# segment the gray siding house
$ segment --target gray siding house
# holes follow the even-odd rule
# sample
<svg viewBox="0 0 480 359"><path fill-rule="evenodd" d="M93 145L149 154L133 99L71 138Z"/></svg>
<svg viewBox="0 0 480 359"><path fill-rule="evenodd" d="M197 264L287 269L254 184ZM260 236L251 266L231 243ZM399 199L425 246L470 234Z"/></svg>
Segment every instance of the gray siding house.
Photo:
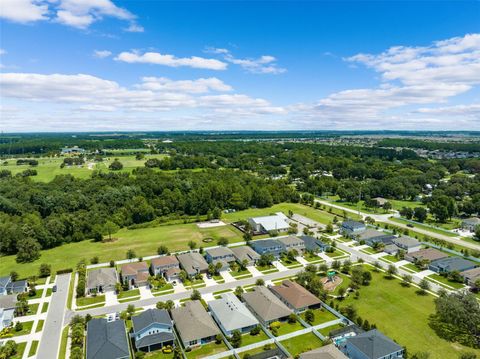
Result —
<svg viewBox="0 0 480 359"><path fill-rule="evenodd" d="M263 286L257 286L250 292L246 292L242 294L242 297L250 311L255 314L255 315L263 325L268 325L274 321L285 321L292 312L288 307L267 288Z"/></svg>
<svg viewBox="0 0 480 359"><path fill-rule="evenodd" d="M247 261L249 266L254 265L255 265L258 260L260 259L260 255L256 252L249 246L239 246L235 247L232 247L231 249L237 261L237 262L241 264L245 260Z"/></svg>
<svg viewBox="0 0 480 359"><path fill-rule="evenodd" d="M86 353L86 359L126 359L130 358L130 353L125 324L124 320L120 320L109 322L103 318L92 318L87 324Z"/></svg>
<svg viewBox="0 0 480 359"><path fill-rule="evenodd" d="M88 270L87 283L87 292L91 294L94 292L101 293L109 291L114 291L117 281L117 274L115 268L101 268L89 271Z"/></svg>
<svg viewBox="0 0 480 359"><path fill-rule="evenodd" d="M281 243L283 247L283 251L287 252L294 249L299 253L303 253L305 249L305 244L303 240L297 237L293 236L287 236L289 237L284 237L278 238L278 242L280 242Z"/></svg>
<svg viewBox="0 0 480 359"><path fill-rule="evenodd" d="M205 260L203 256L197 252L187 252L189 253L184 253L177 255L177 258L180 263L181 268L186 272L189 277L194 276L199 273L206 273L208 269L208 264Z"/></svg>
<svg viewBox="0 0 480 359"><path fill-rule="evenodd" d="M376 329L353 336L346 339L346 343L343 349L344 353L351 359L390 359L403 358L404 349L389 338L377 330Z"/></svg>
<svg viewBox="0 0 480 359"><path fill-rule="evenodd" d="M281 243L277 240L269 239L265 239L267 240L261 240L250 242L250 244L255 251L261 255L266 254L271 254L277 258L279 258L281 254L285 251L284 248L283 244Z"/></svg>
<svg viewBox="0 0 480 359"><path fill-rule="evenodd" d="M438 259L431 262L429 266L429 269L437 273L447 273L455 271L461 272L476 268L478 266L474 262L466 260L466 259L458 257L445 257L447 258Z"/></svg>
<svg viewBox="0 0 480 359"><path fill-rule="evenodd" d="M137 350L148 352L160 349L166 346L174 346L175 337L173 333L173 323L167 311L165 310L153 309L149 309L136 316L132 317L133 329L131 336L133 339Z"/></svg>

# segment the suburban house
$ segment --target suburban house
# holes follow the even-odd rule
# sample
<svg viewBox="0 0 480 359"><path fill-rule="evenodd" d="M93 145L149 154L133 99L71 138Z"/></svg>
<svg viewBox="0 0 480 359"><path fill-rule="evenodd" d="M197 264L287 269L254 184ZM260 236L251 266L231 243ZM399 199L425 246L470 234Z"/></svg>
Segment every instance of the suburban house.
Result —
<svg viewBox="0 0 480 359"><path fill-rule="evenodd" d="M232 247L231 250L232 251L234 256L238 263L242 264L245 260L248 262L247 266L255 265L258 259L259 260L260 259L260 255L256 252L249 246L235 246L237 247Z"/></svg>
<svg viewBox="0 0 480 359"><path fill-rule="evenodd" d="M124 320L118 320L110 322L103 318L93 318L87 323L86 350L86 359L126 359L130 358L130 353L125 324Z"/></svg>
<svg viewBox="0 0 480 359"><path fill-rule="evenodd" d="M327 250L331 247L330 244L325 243L320 240L315 238L311 236L300 236L299 238L304 242L305 250L317 253L318 252L326 251Z"/></svg>
<svg viewBox="0 0 480 359"><path fill-rule="evenodd" d="M472 217L470 218L464 219L461 224L461 226L462 228L471 232L474 232L476 227L476 226L480 225L480 218L476 217Z"/></svg>
<svg viewBox="0 0 480 359"><path fill-rule="evenodd" d="M117 281L117 274L115 268L101 268L88 271L86 289L89 294L96 293L101 293L110 291L114 291Z"/></svg>
<svg viewBox="0 0 480 359"><path fill-rule="evenodd" d="M254 232L265 233L272 231L283 232L287 231L290 227L288 222L288 218L282 212L278 212L274 215L266 216L249 218L248 221Z"/></svg>
<svg viewBox="0 0 480 359"><path fill-rule="evenodd" d="M14 281L12 281L10 276L3 276L5 277L0 277L0 295L5 295L13 293L17 294L27 292L28 290L28 284L26 280Z"/></svg>
<svg viewBox="0 0 480 359"><path fill-rule="evenodd" d="M255 314L263 325L268 325L274 321L285 321L292 312L288 307L267 288L263 286L255 286L251 292L246 292L242 294L242 297L250 311Z"/></svg>
<svg viewBox="0 0 480 359"><path fill-rule="evenodd" d="M388 201L387 199L380 197L376 197L372 199L377 203L377 204L379 207L383 207Z"/></svg>
<svg viewBox="0 0 480 359"><path fill-rule="evenodd" d="M345 235L347 236L351 236L366 230L366 226L365 223L351 220L347 220L347 221L342 222L341 228L341 232Z"/></svg>
<svg viewBox="0 0 480 359"><path fill-rule="evenodd" d="M267 240L262 240L254 241L250 242L250 244L255 251L261 255L266 254L271 254L277 258L279 258L282 252L283 254L284 250L284 247L282 243L281 243L277 240L269 239L265 239Z"/></svg>
<svg viewBox="0 0 480 359"><path fill-rule="evenodd" d="M461 274L465 280L466 284L470 286L475 287L475 281L479 279L480 279L480 267L476 267L478 268L471 269L464 271L461 272Z"/></svg>
<svg viewBox="0 0 480 359"><path fill-rule="evenodd" d="M356 359L386 359L403 358L404 349L392 340L377 330L375 329L347 338L345 342L345 346L341 349L349 358Z"/></svg>
<svg viewBox="0 0 480 359"><path fill-rule="evenodd" d="M445 253L436 249L432 248L426 248L418 251L405 254L405 260L415 263L427 262L431 262L435 260L448 257L449 256Z"/></svg>
<svg viewBox="0 0 480 359"><path fill-rule="evenodd" d="M219 299L208 302L209 309L213 317L223 332L227 336L231 336L236 329L242 333L248 333L260 323L255 317L237 297L234 293L223 293Z"/></svg>
<svg viewBox="0 0 480 359"><path fill-rule="evenodd" d="M130 262L132 263L123 264L121 267L121 274L123 283L129 285L129 289L130 288L148 285L149 271L148 266L146 262Z"/></svg>
<svg viewBox="0 0 480 359"><path fill-rule="evenodd" d="M222 334L212 318L204 308L199 300L185 302L183 307L174 308L171 312L178 334L185 348L199 345L211 342L215 339L216 335Z"/></svg>
<svg viewBox="0 0 480 359"><path fill-rule="evenodd" d="M12 324L15 315L15 311L17 300L17 294L12 294L8 295L0 295L0 331Z"/></svg>
<svg viewBox="0 0 480 359"><path fill-rule="evenodd" d="M65 147L61 149L61 153L62 155L71 154L82 154L86 153L85 149L81 148L77 147L79 146L76 146L72 147Z"/></svg>
<svg viewBox="0 0 480 359"><path fill-rule="evenodd" d="M473 262L460 257L450 256L452 257L447 257L435 260L430 263L429 269L437 273L448 273L456 271L461 272L472 269L476 268L477 264Z"/></svg>
<svg viewBox="0 0 480 359"><path fill-rule="evenodd" d="M299 359L349 359L333 344L328 344L328 345L300 354Z"/></svg>
<svg viewBox="0 0 480 359"><path fill-rule="evenodd" d="M275 286L271 286L270 289L279 299L291 309L297 313L302 312L308 309L313 309L321 307L321 301L314 295L298 283L289 280L285 280L279 285Z"/></svg>
<svg viewBox="0 0 480 359"><path fill-rule="evenodd" d="M189 277L194 276L199 273L206 273L208 269L208 264L200 253L196 252L188 252L177 255L177 258L180 263L181 268L186 272Z"/></svg>
<svg viewBox="0 0 480 359"><path fill-rule="evenodd" d="M385 245L382 251L392 255L396 255L401 248L400 248L396 245L392 243L392 244Z"/></svg>
<svg viewBox="0 0 480 359"><path fill-rule="evenodd" d="M352 337L365 332L363 329L354 324L351 324L346 326L335 329L330 331L329 334L330 339L335 343L344 343L347 338Z"/></svg>
<svg viewBox="0 0 480 359"><path fill-rule="evenodd" d="M375 230L373 229L368 229L363 232L359 233L355 236L357 241L361 242L362 240L366 244L370 246L374 246L376 242L385 245L393 244L393 239L397 238L393 235Z"/></svg>
<svg viewBox="0 0 480 359"><path fill-rule="evenodd" d="M178 277L180 270L179 266L179 262L175 256L162 256L155 258L151 259L151 263L150 268L153 275L157 275L165 277L168 281Z"/></svg>
<svg viewBox="0 0 480 359"><path fill-rule="evenodd" d="M407 236L400 236L402 237L395 238L393 239L393 243L398 247L408 253L419 251L421 248L421 243L415 239Z"/></svg>
<svg viewBox="0 0 480 359"><path fill-rule="evenodd" d="M282 243L283 249L286 253L287 252L291 250L295 250L299 253L303 253L305 249L305 244L303 240L298 237L294 236L286 236L288 237L284 237L278 238L278 242Z"/></svg>
<svg viewBox="0 0 480 359"><path fill-rule="evenodd" d="M215 248L208 249L204 252L206 252L206 258L207 262L215 264L220 263L222 266L221 270L228 270L230 263L235 262L235 257L233 253L230 248L226 247L217 247Z"/></svg>
<svg viewBox="0 0 480 359"><path fill-rule="evenodd" d="M148 352L160 349L166 346L174 346L175 338L173 331L173 323L167 311L163 309L150 309L132 317L132 332L131 337L133 338L136 349L141 351Z"/></svg>

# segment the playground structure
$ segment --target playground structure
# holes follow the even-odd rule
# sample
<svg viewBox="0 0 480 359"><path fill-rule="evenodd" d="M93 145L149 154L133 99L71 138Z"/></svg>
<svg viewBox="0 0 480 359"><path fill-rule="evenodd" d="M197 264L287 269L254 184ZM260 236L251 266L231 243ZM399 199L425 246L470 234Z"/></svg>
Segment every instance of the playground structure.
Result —
<svg viewBox="0 0 480 359"><path fill-rule="evenodd" d="M336 271L331 270L327 272L327 276L326 277L322 277L321 280L326 291L333 291L344 281L341 277L337 275Z"/></svg>

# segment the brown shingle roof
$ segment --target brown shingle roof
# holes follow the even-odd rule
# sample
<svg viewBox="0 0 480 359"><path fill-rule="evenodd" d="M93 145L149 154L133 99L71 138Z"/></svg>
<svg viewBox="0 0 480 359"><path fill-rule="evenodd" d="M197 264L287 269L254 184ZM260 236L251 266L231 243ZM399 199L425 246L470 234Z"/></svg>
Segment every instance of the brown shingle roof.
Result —
<svg viewBox="0 0 480 359"><path fill-rule="evenodd" d="M146 263L147 262L131 262L133 263L128 263L121 266L121 269L122 275L137 275L138 272L147 271L148 273L148 267Z"/></svg>
<svg viewBox="0 0 480 359"><path fill-rule="evenodd" d="M443 258L448 257L448 255L436 249L432 248L425 248L427 249L422 249L418 251L408 254L408 256L413 258L418 261L425 259L431 261Z"/></svg>
<svg viewBox="0 0 480 359"><path fill-rule="evenodd" d="M155 267L159 267L177 264L179 263L176 257L174 256L164 256L160 257L151 259L151 264Z"/></svg>
<svg viewBox="0 0 480 359"><path fill-rule="evenodd" d="M296 309L300 309L314 305L320 304L321 302L318 298L302 286L295 282L288 280L284 280L281 285L276 286L272 286L270 289L280 297L292 307Z"/></svg>

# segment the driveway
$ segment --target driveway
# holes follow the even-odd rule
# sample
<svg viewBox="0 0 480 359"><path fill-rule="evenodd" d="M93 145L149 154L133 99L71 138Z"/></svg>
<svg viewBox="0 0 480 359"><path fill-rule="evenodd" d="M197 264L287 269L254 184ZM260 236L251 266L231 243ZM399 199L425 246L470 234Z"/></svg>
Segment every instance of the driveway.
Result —
<svg viewBox="0 0 480 359"><path fill-rule="evenodd" d="M57 292L52 294L52 296L44 326L36 358L39 359L52 359L57 358L65 315L68 293L71 274L63 274L56 277Z"/></svg>

